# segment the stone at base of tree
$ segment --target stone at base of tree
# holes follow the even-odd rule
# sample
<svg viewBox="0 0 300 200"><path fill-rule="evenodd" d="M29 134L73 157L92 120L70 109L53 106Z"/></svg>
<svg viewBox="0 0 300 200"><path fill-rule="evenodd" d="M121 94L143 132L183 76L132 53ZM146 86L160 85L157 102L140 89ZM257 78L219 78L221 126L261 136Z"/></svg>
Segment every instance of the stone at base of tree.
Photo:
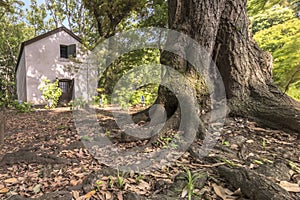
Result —
<svg viewBox="0 0 300 200"><path fill-rule="evenodd" d="M64 159L57 157L53 155L47 154L37 155L36 153L28 151L22 150L19 151L5 154L1 161L0 162L0 166L7 165L11 165L16 164L21 162L32 163L51 164L66 164L66 162Z"/></svg>
<svg viewBox="0 0 300 200"><path fill-rule="evenodd" d="M262 174L267 177L269 177L273 179L277 179L281 181L289 181L291 177L291 175L289 171L290 170L288 166L281 160L275 160L274 163L270 164L271 163L266 163L262 165L259 166L255 171L260 174Z"/></svg>
<svg viewBox="0 0 300 200"><path fill-rule="evenodd" d="M125 194L123 199L126 200L147 200L147 198L139 195L133 192L130 192Z"/></svg>
<svg viewBox="0 0 300 200"><path fill-rule="evenodd" d="M242 168L232 168L221 166L217 168L220 175L222 176L236 189L240 188L242 193L247 197L251 199L275 200L294 200L289 193L278 185L267 178L264 177L253 171Z"/></svg>

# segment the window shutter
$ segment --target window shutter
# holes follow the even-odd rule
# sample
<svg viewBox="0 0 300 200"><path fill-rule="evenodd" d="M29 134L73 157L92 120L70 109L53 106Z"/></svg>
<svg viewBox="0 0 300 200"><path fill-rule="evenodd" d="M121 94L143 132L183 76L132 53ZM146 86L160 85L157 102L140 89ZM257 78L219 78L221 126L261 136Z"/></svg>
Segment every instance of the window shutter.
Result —
<svg viewBox="0 0 300 200"><path fill-rule="evenodd" d="M60 45L60 57L63 58L68 58L68 52L67 51L68 47L64 45Z"/></svg>
<svg viewBox="0 0 300 200"><path fill-rule="evenodd" d="M69 45L68 48L68 57L71 56L76 57L76 44L71 44L73 45Z"/></svg>

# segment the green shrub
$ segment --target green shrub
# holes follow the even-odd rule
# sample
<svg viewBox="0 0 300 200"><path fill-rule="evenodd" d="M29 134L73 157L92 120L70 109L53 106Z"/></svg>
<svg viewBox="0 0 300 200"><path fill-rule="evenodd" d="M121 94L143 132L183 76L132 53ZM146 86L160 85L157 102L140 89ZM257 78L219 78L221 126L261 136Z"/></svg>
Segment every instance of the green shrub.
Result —
<svg viewBox="0 0 300 200"><path fill-rule="evenodd" d="M87 105L88 105L88 102L87 101L82 99L83 98L75 98L77 99L73 99L73 100L69 102L69 104L72 108L76 107L83 108Z"/></svg>
<svg viewBox="0 0 300 200"><path fill-rule="evenodd" d="M31 112L33 108L33 105L31 103L25 102L20 102L17 100L13 101L13 102L11 106L15 108L17 110L22 113Z"/></svg>
<svg viewBox="0 0 300 200"><path fill-rule="evenodd" d="M62 94L62 91L60 87L59 89L59 80L54 81L56 82L51 83L51 82L49 79L45 78L43 79L42 80L42 84L39 88L39 89L42 93L42 97L49 103L46 106L46 108L54 108L57 106L59 99Z"/></svg>

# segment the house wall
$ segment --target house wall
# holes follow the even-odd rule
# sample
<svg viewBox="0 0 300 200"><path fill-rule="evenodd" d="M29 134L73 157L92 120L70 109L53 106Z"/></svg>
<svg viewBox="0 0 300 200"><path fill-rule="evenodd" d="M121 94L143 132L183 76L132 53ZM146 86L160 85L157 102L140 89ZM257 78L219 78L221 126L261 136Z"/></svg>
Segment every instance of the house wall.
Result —
<svg viewBox="0 0 300 200"><path fill-rule="evenodd" d="M27 92L27 101L36 104L46 104L42 97L42 93L38 90L42 82L42 78L46 77L53 82L56 78L61 79L70 79L74 78L75 71L69 69L74 69L74 64L70 59L60 58L60 45L67 45L76 44L77 55L76 59L81 59L80 54L79 42L63 30L59 32L25 46L24 49L26 57L25 58L26 62Z"/></svg>
<svg viewBox="0 0 300 200"><path fill-rule="evenodd" d="M17 69L16 75L17 85L17 90L18 100L25 101L27 101L26 90L27 90L26 83L26 74L25 57L25 53L23 50L20 60L19 65Z"/></svg>

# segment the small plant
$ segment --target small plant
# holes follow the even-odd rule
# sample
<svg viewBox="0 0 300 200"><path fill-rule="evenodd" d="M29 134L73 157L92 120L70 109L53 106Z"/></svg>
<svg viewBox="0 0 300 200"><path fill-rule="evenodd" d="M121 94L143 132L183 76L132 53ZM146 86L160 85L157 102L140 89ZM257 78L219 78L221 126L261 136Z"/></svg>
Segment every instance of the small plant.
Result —
<svg viewBox="0 0 300 200"><path fill-rule="evenodd" d="M233 167L237 165L232 161L229 160L225 158L221 158L221 161L225 162L229 167Z"/></svg>
<svg viewBox="0 0 300 200"><path fill-rule="evenodd" d="M253 163L260 165L264 164L262 161L258 160L253 160Z"/></svg>
<svg viewBox="0 0 300 200"><path fill-rule="evenodd" d="M109 137L111 136L111 133L108 129L105 133L106 136Z"/></svg>
<svg viewBox="0 0 300 200"><path fill-rule="evenodd" d="M101 189L103 182L101 181L97 181L96 184L97 191L101 191Z"/></svg>
<svg viewBox="0 0 300 200"><path fill-rule="evenodd" d="M45 78L42 79L42 83L39 88L39 89L42 93L42 96L47 102L46 108L50 109L53 108L57 107L59 99L62 94L62 90L63 89L59 88L59 80L54 81L56 82L51 83L51 82L49 79Z"/></svg>
<svg viewBox="0 0 300 200"><path fill-rule="evenodd" d="M120 175L120 171L118 169L117 174L117 181L119 188L119 189L123 189L124 187L124 182L125 184L124 179L124 174Z"/></svg>
<svg viewBox="0 0 300 200"><path fill-rule="evenodd" d="M178 147L177 140L178 142L179 136L176 132L172 131L168 131L166 135L161 135L157 140L156 142L155 140L155 144L159 147L161 147L167 149L173 149Z"/></svg>
<svg viewBox="0 0 300 200"><path fill-rule="evenodd" d="M187 175L187 183L186 187L188 194L188 199L191 200L193 194L194 188L194 181L193 176L190 170L187 169L186 171Z"/></svg>
<svg viewBox="0 0 300 200"><path fill-rule="evenodd" d="M25 102L21 102L17 100L15 100L12 105L15 109L22 113L31 112L33 107L31 103Z"/></svg>
<svg viewBox="0 0 300 200"><path fill-rule="evenodd" d="M184 189L186 191L188 196L188 200L191 200L192 198L192 196L197 195L194 192L194 187L195 183L197 180L197 179L201 178L202 175L198 173L193 173L188 169L186 167L185 172L186 170L186 175L187 183Z"/></svg>
<svg viewBox="0 0 300 200"><path fill-rule="evenodd" d="M143 176L144 175L140 174L136 177L136 182L139 184L143 178Z"/></svg>
<svg viewBox="0 0 300 200"><path fill-rule="evenodd" d="M266 148L267 144L267 141L264 137L262 140L262 147L265 148Z"/></svg>
<svg viewBox="0 0 300 200"><path fill-rule="evenodd" d="M81 140L90 141L94 140L90 137L86 135L85 135L81 137Z"/></svg>
<svg viewBox="0 0 300 200"><path fill-rule="evenodd" d="M288 163L291 168L292 169L297 171L300 172L300 167L297 166L294 162L290 161Z"/></svg>
<svg viewBox="0 0 300 200"><path fill-rule="evenodd" d="M114 181L112 176L109 176L109 187L112 188L113 188Z"/></svg>
<svg viewBox="0 0 300 200"><path fill-rule="evenodd" d="M223 140L222 145L229 146L230 146L230 142L228 141L224 141Z"/></svg>

